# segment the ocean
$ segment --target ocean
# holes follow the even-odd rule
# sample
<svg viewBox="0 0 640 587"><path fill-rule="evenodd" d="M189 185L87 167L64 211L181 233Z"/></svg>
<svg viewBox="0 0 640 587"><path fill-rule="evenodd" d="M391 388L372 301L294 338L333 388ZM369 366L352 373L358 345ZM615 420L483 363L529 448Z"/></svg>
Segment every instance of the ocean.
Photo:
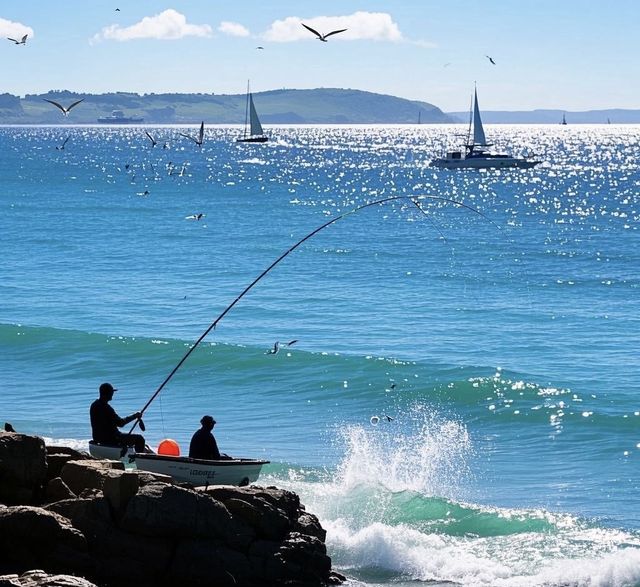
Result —
<svg viewBox="0 0 640 587"><path fill-rule="evenodd" d="M0 127L0 367L2 375L0 421L10 421L16 430L86 450L90 434L88 409L104 380L119 388L111 405L123 416L141 409L190 347L250 283L299 240L333 218L375 200L404 196L345 216L308 239L273 268L221 319L145 412L146 440L154 448L164 438L176 439L184 453L202 415L214 415L219 448L232 455L268 459L258 483L294 490L327 530L327 547L335 567L355 586L640 586L640 230L640 126L486 126L497 150L538 157L543 163L530 170L442 170L429 167L430 160L461 140L462 126L287 126L270 128L271 142L262 145L236 144L237 127L207 126L202 149L177 134L195 128L145 127L160 142L154 149L141 127ZM293 342L275 354L266 353L276 342Z"/></svg>

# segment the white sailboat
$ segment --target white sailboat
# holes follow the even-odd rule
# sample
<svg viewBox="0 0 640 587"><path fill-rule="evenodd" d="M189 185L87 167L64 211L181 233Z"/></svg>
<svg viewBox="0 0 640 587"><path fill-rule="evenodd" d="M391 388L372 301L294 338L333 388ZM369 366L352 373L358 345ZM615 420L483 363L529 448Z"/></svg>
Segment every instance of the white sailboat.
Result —
<svg viewBox="0 0 640 587"><path fill-rule="evenodd" d="M487 143L479 109L476 89L474 93L473 120L473 142L469 138L465 146L466 152L458 151L447 152L445 157L435 159L431 162L432 166L450 169L461 168L530 168L536 165L539 161L502 154L491 153L487 149L491 144Z"/></svg>
<svg viewBox="0 0 640 587"><path fill-rule="evenodd" d="M249 87L249 81L247 87L247 98L245 116L245 123L243 135L237 139L237 142L243 142L260 143L268 141L268 137L265 135L256 110Z"/></svg>

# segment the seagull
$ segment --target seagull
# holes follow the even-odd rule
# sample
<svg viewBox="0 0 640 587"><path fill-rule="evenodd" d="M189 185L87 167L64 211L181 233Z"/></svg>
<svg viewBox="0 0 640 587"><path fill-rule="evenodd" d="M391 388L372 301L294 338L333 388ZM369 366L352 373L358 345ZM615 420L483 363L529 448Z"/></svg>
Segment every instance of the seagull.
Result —
<svg viewBox="0 0 640 587"><path fill-rule="evenodd" d="M385 414L381 415L389 422L393 421L394 419L394 418L389 416Z"/></svg>
<svg viewBox="0 0 640 587"><path fill-rule="evenodd" d="M198 138L193 137L193 136L182 133L178 133L182 136L188 138L196 143L197 146L202 147L204 135L204 122L202 121L199 132Z"/></svg>
<svg viewBox="0 0 640 587"><path fill-rule="evenodd" d="M346 31L348 29L343 29L332 31L326 34L322 34L307 25L303 23L301 23L303 27L304 27L311 32L317 36L318 40L322 41L323 42L327 42L327 41L326 37L339 33Z"/></svg>
<svg viewBox="0 0 640 587"><path fill-rule="evenodd" d="M491 64L496 65L496 64L492 57L491 57L487 55L485 55L487 58L491 63Z"/></svg>
<svg viewBox="0 0 640 587"><path fill-rule="evenodd" d="M56 146L56 150L64 150L66 144L69 140L70 139L70 135L66 137L60 146Z"/></svg>
<svg viewBox="0 0 640 587"><path fill-rule="evenodd" d="M120 9L118 8L116 8L115 11L120 11Z"/></svg>
<svg viewBox="0 0 640 587"><path fill-rule="evenodd" d="M203 218L205 214L201 213L196 213L198 214L193 214L185 217L186 220L199 220Z"/></svg>
<svg viewBox="0 0 640 587"><path fill-rule="evenodd" d="M262 46L257 46L256 49L258 50L262 50L265 48Z"/></svg>
<svg viewBox="0 0 640 587"><path fill-rule="evenodd" d="M84 100L84 98L72 103L69 107L65 108L60 104L54 101L46 99L42 99L54 105L62 111L64 116L68 116L70 110L80 103Z"/></svg>
<svg viewBox="0 0 640 587"><path fill-rule="evenodd" d="M19 42L17 39L7 37L7 39L12 41L17 45L21 45L19 44L25 45L28 37L28 34L25 34L21 39Z"/></svg>
<svg viewBox="0 0 640 587"><path fill-rule="evenodd" d="M152 147L155 147L157 143L157 142L149 132L145 130L145 133L147 137L148 137L152 144Z"/></svg>
<svg viewBox="0 0 640 587"><path fill-rule="evenodd" d="M270 349L265 352L265 354L276 354L279 352L281 344L278 340L274 344L273 349ZM297 339L286 343L281 343L287 346L291 346L297 342Z"/></svg>

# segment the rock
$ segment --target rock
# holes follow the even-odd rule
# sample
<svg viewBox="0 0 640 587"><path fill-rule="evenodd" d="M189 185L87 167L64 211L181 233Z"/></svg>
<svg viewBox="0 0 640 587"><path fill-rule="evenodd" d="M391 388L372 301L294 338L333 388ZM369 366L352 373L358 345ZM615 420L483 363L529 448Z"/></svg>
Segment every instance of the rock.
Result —
<svg viewBox="0 0 640 587"><path fill-rule="evenodd" d="M20 576L16 574L10 575L0 576L0 587L96 587L94 584L82 578L68 575L50 575L41 570L32 570L25 573Z"/></svg>
<svg viewBox="0 0 640 587"><path fill-rule="evenodd" d="M19 573L32 569L44 569L50 572L83 572L92 570L93 564L88 555L87 543L83 534L72 526L70 522L62 516L38 507L28 506L13 506L0 509L0 551L3 555L0 561L0 573L10 572Z"/></svg>
<svg viewBox="0 0 640 587"><path fill-rule="evenodd" d="M120 517L125 510L130 499L137 493L140 486L139 478L136 472L132 471L125 471L118 475L108 475L104 480L102 490L105 497L109 502L116 516Z"/></svg>
<svg viewBox="0 0 640 587"><path fill-rule="evenodd" d="M135 534L149 536L163 536L181 538L226 538L232 534L232 517L228 510L219 502L200 492L171 485L157 483L141 487L136 496L131 498L120 523L122 529Z"/></svg>
<svg viewBox="0 0 640 587"><path fill-rule="evenodd" d="M82 460L78 461L69 461L63 467L60 475L62 479L73 492L78 495L82 493L84 489L96 489L101 490L104 484L105 478L111 475L116 476L120 475L124 470L124 465L120 461L98 460Z"/></svg>
<svg viewBox="0 0 640 587"><path fill-rule="evenodd" d="M9 505L29 504L35 503L40 496L46 479L47 467L44 442L41 438L22 434L0 431L0 502Z"/></svg>
<svg viewBox="0 0 640 587"><path fill-rule="evenodd" d="M76 496L69 488L60 477L56 477L48 482L45 491L45 499L47 503L50 503L63 500L76 498Z"/></svg>

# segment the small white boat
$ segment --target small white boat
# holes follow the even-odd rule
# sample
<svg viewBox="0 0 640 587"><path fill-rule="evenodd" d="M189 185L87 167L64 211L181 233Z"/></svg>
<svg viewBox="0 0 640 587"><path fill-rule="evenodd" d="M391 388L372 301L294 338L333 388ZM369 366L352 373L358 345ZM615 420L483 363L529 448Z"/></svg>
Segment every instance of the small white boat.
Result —
<svg viewBox="0 0 640 587"><path fill-rule="evenodd" d="M247 98L245 116L244 134L235 140L238 142L262 143L268 141L268 137L265 135L256 110L253 101L252 95L249 88L249 83L248 81L247 90Z"/></svg>
<svg viewBox="0 0 640 587"><path fill-rule="evenodd" d="M487 143L478 105L477 90L475 90L474 96L473 119L473 141L468 140L465 146L467 152L457 151L448 152L445 157L436 159L431 162L431 166L449 169L466 168L480 169L485 168L532 168L540 162L531 159L514 157L509 155L491 153L486 149L492 145ZM471 138L471 132L469 132L469 139Z"/></svg>
<svg viewBox="0 0 640 587"><path fill-rule="evenodd" d="M157 454L152 452L146 453L134 453L131 448L122 456L122 447L97 444L90 440L89 447L90 454L98 458L114 460L121 460L124 456L130 463L134 463L137 469L170 476L177 482L186 482L195 486L210 485L226 485L245 486L257 480L263 465L270 462L264 460L237 458L214 460L194 459L187 457Z"/></svg>

